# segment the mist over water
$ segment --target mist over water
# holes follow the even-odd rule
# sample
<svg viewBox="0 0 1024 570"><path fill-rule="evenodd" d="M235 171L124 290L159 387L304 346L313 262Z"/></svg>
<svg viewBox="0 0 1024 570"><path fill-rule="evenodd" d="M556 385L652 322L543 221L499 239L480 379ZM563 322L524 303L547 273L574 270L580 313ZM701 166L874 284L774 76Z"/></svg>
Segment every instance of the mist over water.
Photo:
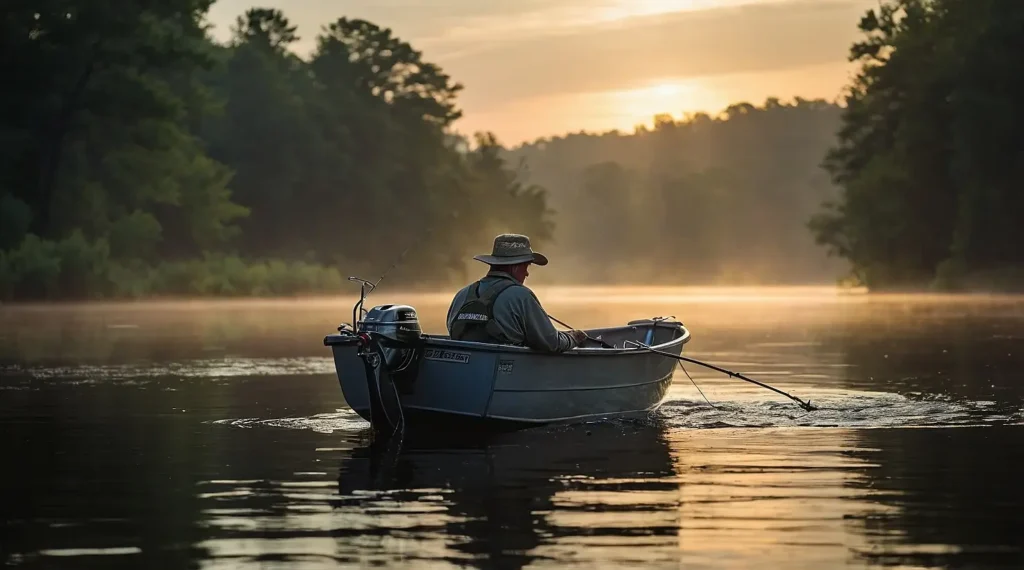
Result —
<svg viewBox="0 0 1024 570"><path fill-rule="evenodd" d="M708 403L679 367L663 406L643 420L609 420L529 430L488 440L472 437L444 440L410 434L399 448L382 448L370 440L367 423L346 408L323 337L351 318L351 298L0 307L0 448L11 461L0 473L5 511L2 556L6 566L22 568L135 567L232 567L317 568L341 564L429 567L785 567L1019 568L1024 562L1024 495L1012 466L1024 459L1023 298L869 295L818 288L535 288L548 312L580 329L673 314L694 334L683 354L732 369L811 401L822 409L808 413L777 394L693 365L684 365ZM404 302L417 307L426 333L441 333L450 293L408 294L380 288L369 303Z"/></svg>

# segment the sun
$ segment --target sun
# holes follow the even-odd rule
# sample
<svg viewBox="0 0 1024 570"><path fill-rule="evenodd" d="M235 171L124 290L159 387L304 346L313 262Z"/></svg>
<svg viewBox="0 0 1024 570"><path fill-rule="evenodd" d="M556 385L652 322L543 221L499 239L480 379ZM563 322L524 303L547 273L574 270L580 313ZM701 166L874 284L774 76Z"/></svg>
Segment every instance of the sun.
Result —
<svg viewBox="0 0 1024 570"><path fill-rule="evenodd" d="M681 95L685 92L684 88L677 84L669 83L655 85L647 89L648 94L651 98L666 99Z"/></svg>
<svg viewBox="0 0 1024 570"><path fill-rule="evenodd" d="M616 92L615 96L625 112L651 115L661 113L676 113L686 106L688 101L696 90L694 86L679 82L662 82L628 90Z"/></svg>
<svg viewBox="0 0 1024 570"><path fill-rule="evenodd" d="M683 113L703 110L713 106L717 98L698 82L682 80L663 80L629 89L609 92L602 97L602 114L614 121L620 129L631 129L638 124L651 124L654 116L664 114L681 117Z"/></svg>

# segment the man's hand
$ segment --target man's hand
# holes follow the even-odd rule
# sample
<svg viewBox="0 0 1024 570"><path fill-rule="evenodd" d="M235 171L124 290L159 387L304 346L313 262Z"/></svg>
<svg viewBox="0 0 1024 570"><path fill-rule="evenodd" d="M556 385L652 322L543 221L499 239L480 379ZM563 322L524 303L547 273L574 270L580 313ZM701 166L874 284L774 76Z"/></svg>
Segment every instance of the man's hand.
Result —
<svg viewBox="0 0 1024 570"><path fill-rule="evenodd" d="M575 330L566 331L576 346L582 345L584 341L588 340L588 335L583 330Z"/></svg>

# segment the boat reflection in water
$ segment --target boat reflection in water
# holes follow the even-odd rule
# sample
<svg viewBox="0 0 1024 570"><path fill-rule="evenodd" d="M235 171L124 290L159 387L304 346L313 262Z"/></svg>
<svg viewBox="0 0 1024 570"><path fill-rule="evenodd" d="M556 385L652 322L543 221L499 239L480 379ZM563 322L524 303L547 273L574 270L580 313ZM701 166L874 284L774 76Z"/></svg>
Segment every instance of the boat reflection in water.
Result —
<svg viewBox="0 0 1024 570"><path fill-rule="evenodd" d="M354 449L343 459L338 478L339 499L334 508L357 516L372 513L372 523L347 537L361 542L352 552L364 563L387 563L422 558L480 567L519 568L543 560L572 565L658 564L678 560L678 487L663 427L658 422L617 420L528 430L502 435L435 438L409 433L403 441L367 443Z"/></svg>

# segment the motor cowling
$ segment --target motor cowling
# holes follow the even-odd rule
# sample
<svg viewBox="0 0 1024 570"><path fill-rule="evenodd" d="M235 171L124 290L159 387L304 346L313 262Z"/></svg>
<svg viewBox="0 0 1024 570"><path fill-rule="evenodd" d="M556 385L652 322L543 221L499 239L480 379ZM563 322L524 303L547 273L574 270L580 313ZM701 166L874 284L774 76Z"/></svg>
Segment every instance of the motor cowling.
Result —
<svg viewBox="0 0 1024 570"><path fill-rule="evenodd" d="M415 359L416 353L415 349L419 344L422 337L422 331L415 308L408 305L389 304L373 307L358 324L359 332L370 336L380 345L382 354L387 370L393 373L400 372L409 367Z"/></svg>
<svg viewBox="0 0 1024 570"><path fill-rule="evenodd" d="M381 339L382 343L391 346L413 346L419 343L422 335L422 331L416 311L412 306L389 304L373 307L358 324L359 331L371 334Z"/></svg>

